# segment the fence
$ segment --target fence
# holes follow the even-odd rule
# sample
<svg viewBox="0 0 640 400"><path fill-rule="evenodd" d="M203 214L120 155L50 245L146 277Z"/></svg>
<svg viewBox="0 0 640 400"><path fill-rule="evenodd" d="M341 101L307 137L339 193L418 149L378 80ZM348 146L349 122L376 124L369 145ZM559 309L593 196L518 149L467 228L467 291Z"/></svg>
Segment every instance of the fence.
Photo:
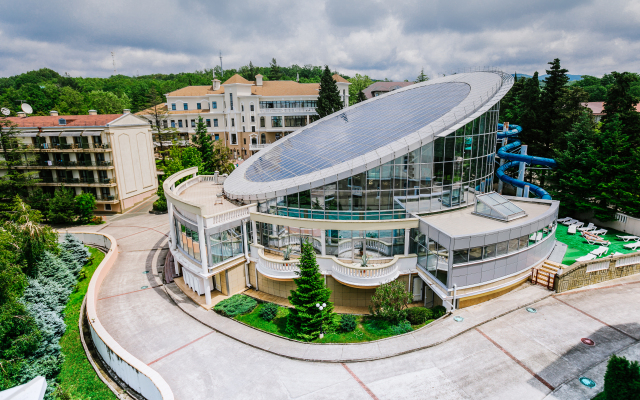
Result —
<svg viewBox="0 0 640 400"><path fill-rule="evenodd" d="M611 256L601 259L585 262L576 263L569 267L563 268L562 272L557 275L555 288L557 293L579 288L618 278L635 274L640 273L640 255L636 253L617 256Z"/></svg>

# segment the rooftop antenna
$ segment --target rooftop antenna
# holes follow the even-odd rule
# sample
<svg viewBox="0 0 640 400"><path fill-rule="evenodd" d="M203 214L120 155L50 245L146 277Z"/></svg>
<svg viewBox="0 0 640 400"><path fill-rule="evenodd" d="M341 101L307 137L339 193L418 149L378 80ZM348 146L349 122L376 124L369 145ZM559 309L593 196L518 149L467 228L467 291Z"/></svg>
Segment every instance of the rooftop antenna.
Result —
<svg viewBox="0 0 640 400"><path fill-rule="evenodd" d="M224 71L222 65L222 57L221 52L220 50L219 57L220 61L221 75L224 76Z"/></svg>
<svg viewBox="0 0 640 400"><path fill-rule="evenodd" d="M115 75L117 75L117 72L115 58L115 52L112 51L111 53L112 57L114 72Z"/></svg>

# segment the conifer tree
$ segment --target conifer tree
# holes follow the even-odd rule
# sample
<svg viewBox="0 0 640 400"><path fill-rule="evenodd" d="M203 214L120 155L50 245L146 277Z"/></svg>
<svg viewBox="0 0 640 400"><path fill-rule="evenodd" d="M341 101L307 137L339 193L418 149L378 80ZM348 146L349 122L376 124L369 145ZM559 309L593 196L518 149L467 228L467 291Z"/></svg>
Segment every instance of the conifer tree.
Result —
<svg viewBox="0 0 640 400"><path fill-rule="evenodd" d="M213 175L215 171L215 164L213 150L213 141L211 137L208 133L202 117L199 115L196 130L196 144L200 153L202 162L199 174L204 175Z"/></svg>
<svg viewBox="0 0 640 400"><path fill-rule="evenodd" d="M301 340L310 341L316 339L320 334L325 326L332 320L333 304L329 300L332 291L325 287L324 280L320 273L312 243L304 242L302 246L299 266L300 270L299 277L294 280L298 289L292 291L288 299L294 307L290 313L287 322L287 331Z"/></svg>
<svg viewBox="0 0 640 400"><path fill-rule="evenodd" d="M631 362L624 357L612 355L608 362L604 380L604 395L603 399L610 400L627 400L638 399L640 391L640 366L637 361Z"/></svg>
<svg viewBox="0 0 640 400"><path fill-rule="evenodd" d="M638 81L638 75L627 72L620 73L616 72L610 73L615 80L608 90L607 97L604 107L604 114L602 121L605 125L617 114L624 128L628 131L634 147L640 147L640 113L637 112L636 105L640 102L640 98L631 92L631 84Z"/></svg>
<svg viewBox="0 0 640 400"><path fill-rule="evenodd" d="M533 146L532 150L535 150L537 156L546 157L551 157L554 140L558 136L564 131L558 125L560 118L559 111L562 107L560 100L566 90L566 85L569 81L567 74L568 70L560 67L560 60L556 58L551 62L547 63L552 67L545 72L549 75L545 79L545 85L541 95L540 108L540 134L537 143L527 143Z"/></svg>
<svg viewBox="0 0 640 400"><path fill-rule="evenodd" d="M316 111L320 119L342 109L343 108L343 104L340 98L340 94L336 82L333 78L328 66L325 66L321 80Z"/></svg>
<svg viewBox="0 0 640 400"><path fill-rule="evenodd" d="M429 79L429 77L428 76L424 74L424 68L422 68L420 73L417 78L415 82L414 80L414 83L418 83L428 81Z"/></svg>
<svg viewBox="0 0 640 400"><path fill-rule="evenodd" d="M270 64L269 76L268 77L270 81L276 81L282 79L283 74L282 71L275 58L273 58Z"/></svg>
<svg viewBox="0 0 640 400"><path fill-rule="evenodd" d="M1 162L6 165L7 173L0 177L0 203L4 203L2 208L9 208L12 203L15 196L20 194L23 198L28 196L28 188L33 187L37 180L38 171L28 171L23 173L16 167L24 163L23 157L23 153L19 152L20 141L17 137L17 133L16 124L2 116L0 119L0 145L4 161Z"/></svg>
<svg viewBox="0 0 640 400"><path fill-rule="evenodd" d="M362 90L360 90L357 95L356 103L358 103L362 102L366 100L366 97Z"/></svg>

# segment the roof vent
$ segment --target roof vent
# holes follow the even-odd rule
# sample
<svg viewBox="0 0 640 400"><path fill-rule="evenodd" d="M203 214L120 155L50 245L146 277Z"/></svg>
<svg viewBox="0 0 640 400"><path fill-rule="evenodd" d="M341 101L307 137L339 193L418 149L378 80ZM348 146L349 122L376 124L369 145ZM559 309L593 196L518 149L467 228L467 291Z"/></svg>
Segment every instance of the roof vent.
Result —
<svg viewBox="0 0 640 400"><path fill-rule="evenodd" d="M258 86L263 86L263 79L262 81L263 76L261 74L257 74L255 77L256 79L255 84Z"/></svg>
<svg viewBox="0 0 640 400"><path fill-rule="evenodd" d="M216 79L213 79L212 82L212 90L219 90L220 88L220 80Z"/></svg>
<svg viewBox="0 0 640 400"><path fill-rule="evenodd" d="M58 121L58 124L61 125L66 125L67 123L66 119L62 118L61 117Z"/></svg>
<svg viewBox="0 0 640 400"><path fill-rule="evenodd" d="M130 113L130 109L124 109L123 112L123 114L128 114Z"/></svg>
<svg viewBox="0 0 640 400"><path fill-rule="evenodd" d="M58 116L58 111L54 110L51 110L50 112L50 116Z"/></svg>
<svg viewBox="0 0 640 400"><path fill-rule="evenodd" d="M97 110L92 110L94 109L88 111L89 116L90 115L98 115L98 114Z"/></svg>
<svg viewBox="0 0 640 400"><path fill-rule="evenodd" d="M476 195L475 208L473 214L506 222L519 218L527 216L526 212L496 192L491 192L489 193Z"/></svg>
<svg viewBox="0 0 640 400"><path fill-rule="evenodd" d="M16 113L18 114L17 115L20 117L26 117L26 113L24 111L20 111Z"/></svg>

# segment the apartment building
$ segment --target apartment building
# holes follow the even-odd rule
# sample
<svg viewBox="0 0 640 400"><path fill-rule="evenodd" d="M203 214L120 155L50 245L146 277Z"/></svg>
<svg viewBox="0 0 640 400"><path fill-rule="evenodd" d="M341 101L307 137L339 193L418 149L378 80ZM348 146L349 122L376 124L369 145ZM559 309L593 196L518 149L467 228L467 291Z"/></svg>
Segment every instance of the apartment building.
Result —
<svg viewBox="0 0 640 400"><path fill-rule="evenodd" d="M256 75L255 81L249 81L237 74L223 83L214 78L211 86L189 86L167 94L166 112L170 115L165 124L177 129L185 140L194 134L199 115L204 119L208 132L217 140L222 140L233 152L234 158L244 159L270 144L317 119L316 108L320 85L316 83L301 83L294 81L263 81L262 75ZM336 82L345 108L349 103L349 82L338 74L332 76Z"/></svg>
<svg viewBox="0 0 640 400"><path fill-rule="evenodd" d="M153 150L151 131L148 121L132 114L127 110L122 114L99 115L92 109L88 115L67 115L61 116L55 111L51 111L49 116L22 116L6 118L16 125L17 137L20 141L21 162L17 167L21 172L30 171L37 171L38 185L46 192L53 193L57 187L63 186L78 193L89 192L96 196L96 211L115 212L122 212L154 194L157 189L157 178ZM4 162L0 166L0 175L7 174L7 166Z"/></svg>

